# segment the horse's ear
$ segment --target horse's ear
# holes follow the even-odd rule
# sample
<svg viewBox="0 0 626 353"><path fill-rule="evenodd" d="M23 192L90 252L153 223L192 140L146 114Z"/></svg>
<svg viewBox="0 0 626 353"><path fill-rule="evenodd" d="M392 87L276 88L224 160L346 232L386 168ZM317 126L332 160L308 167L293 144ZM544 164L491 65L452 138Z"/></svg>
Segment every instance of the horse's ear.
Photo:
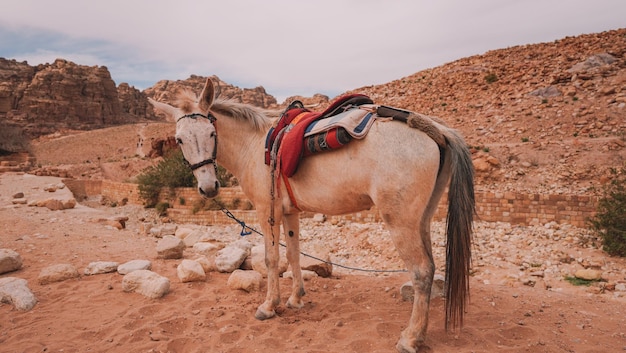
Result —
<svg viewBox="0 0 626 353"><path fill-rule="evenodd" d="M159 102L149 97L148 96L148 101L152 104L156 111L164 114L168 120L169 120L173 122L177 119L176 118L177 109L165 103Z"/></svg>
<svg viewBox="0 0 626 353"><path fill-rule="evenodd" d="M207 80L200 97L199 106L202 111L208 111L212 104L215 96L215 89L213 83L210 78L207 78Z"/></svg>

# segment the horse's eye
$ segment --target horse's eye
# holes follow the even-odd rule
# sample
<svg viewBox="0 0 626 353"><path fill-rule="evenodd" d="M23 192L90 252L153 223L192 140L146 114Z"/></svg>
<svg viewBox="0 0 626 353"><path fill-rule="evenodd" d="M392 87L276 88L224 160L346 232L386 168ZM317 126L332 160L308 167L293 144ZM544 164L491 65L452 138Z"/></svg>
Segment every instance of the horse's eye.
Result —
<svg viewBox="0 0 626 353"><path fill-rule="evenodd" d="M183 143L182 139L178 138L176 138L176 142L178 145L182 145Z"/></svg>
<svg viewBox="0 0 626 353"><path fill-rule="evenodd" d="M216 137L216 132L212 132L210 135L211 138Z"/></svg>

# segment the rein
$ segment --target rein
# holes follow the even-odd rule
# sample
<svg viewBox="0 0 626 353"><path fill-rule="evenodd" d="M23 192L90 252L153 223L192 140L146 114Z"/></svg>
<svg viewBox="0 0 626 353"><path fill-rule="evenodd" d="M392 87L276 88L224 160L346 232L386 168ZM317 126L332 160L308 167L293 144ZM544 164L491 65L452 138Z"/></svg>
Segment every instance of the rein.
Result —
<svg viewBox="0 0 626 353"><path fill-rule="evenodd" d="M203 118L208 120L213 125L216 130L215 140L212 158L206 159L200 162L194 164L190 164L185 158L185 161L189 166L192 171L209 164L213 164L215 172L217 176L217 165L216 161L217 151L217 129L215 123L217 119L209 113L206 115L198 113L187 114L182 116L176 120L177 124L182 118L188 118L196 120L198 118Z"/></svg>

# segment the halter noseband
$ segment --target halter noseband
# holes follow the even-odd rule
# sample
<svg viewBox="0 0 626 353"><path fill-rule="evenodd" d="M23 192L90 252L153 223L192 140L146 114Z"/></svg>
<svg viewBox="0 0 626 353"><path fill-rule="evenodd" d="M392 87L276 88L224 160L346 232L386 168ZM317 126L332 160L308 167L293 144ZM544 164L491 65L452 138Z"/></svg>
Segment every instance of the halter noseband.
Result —
<svg viewBox="0 0 626 353"><path fill-rule="evenodd" d="M203 161L193 164L189 164L189 162L185 159L187 163L192 171L209 164L213 164L217 175L217 166L216 162L217 148L217 132L215 136L215 141L212 158L203 160ZM199 118L205 118L215 127L216 118L209 112L207 115L196 113L187 114L182 116L176 120L177 124L181 119L186 118L196 119Z"/></svg>

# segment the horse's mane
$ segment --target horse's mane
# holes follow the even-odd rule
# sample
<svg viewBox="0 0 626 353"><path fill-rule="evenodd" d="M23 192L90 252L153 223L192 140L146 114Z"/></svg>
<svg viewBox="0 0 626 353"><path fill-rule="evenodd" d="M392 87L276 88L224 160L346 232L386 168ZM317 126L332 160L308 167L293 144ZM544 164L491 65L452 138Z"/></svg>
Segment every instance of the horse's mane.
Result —
<svg viewBox="0 0 626 353"><path fill-rule="evenodd" d="M216 98L210 109L211 111L237 119L249 122L254 129L261 131L267 131L274 121L269 117L276 114L272 111L264 111L258 108L242 103L227 99ZM191 113L198 105L199 96L190 90L183 90L177 93L176 105L186 114Z"/></svg>
<svg viewBox="0 0 626 353"><path fill-rule="evenodd" d="M230 100L225 100L217 98L214 102L210 109L211 111L231 117L249 122L257 131L267 131L273 123L273 120L267 117L261 109L246 104L237 102Z"/></svg>

